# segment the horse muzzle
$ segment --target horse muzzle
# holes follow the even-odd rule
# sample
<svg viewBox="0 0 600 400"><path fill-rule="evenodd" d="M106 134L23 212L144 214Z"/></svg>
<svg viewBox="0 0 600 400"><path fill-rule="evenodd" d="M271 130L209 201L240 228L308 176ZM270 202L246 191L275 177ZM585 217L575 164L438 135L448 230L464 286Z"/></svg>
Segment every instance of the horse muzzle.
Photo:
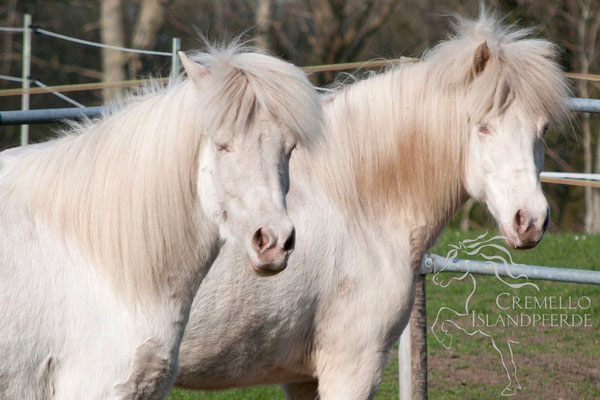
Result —
<svg viewBox="0 0 600 400"><path fill-rule="evenodd" d="M284 230L277 235L273 229L262 227L257 229L253 236L251 241L253 254L249 254L250 264L255 271L261 273L276 273L281 271L286 268L289 257L295 247L295 230L292 225L290 228Z"/></svg>
<svg viewBox="0 0 600 400"><path fill-rule="evenodd" d="M502 229L508 245L516 249L522 250L534 248L541 240L550 223L550 212L548 208L543 215L534 217L532 214L523 209L519 209L514 216L512 224L508 230Z"/></svg>

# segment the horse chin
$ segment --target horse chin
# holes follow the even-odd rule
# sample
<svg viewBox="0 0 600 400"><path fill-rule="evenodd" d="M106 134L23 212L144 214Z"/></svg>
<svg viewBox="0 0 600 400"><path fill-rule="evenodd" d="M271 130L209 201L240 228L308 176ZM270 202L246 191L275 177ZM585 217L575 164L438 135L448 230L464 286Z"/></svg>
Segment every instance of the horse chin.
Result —
<svg viewBox="0 0 600 400"><path fill-rule="evenodd" d="M267 277L268 276L272 276L276 275L282 271L288 266L286 265L279 269L268 269L266 268L262 269L255 265L253 261L249 260L250 265L255 272L258 276L263 276Z"/></svg>
<svg viewBox="0 0 600 400"><path fill-rule="evenodd" d="M526 250L531 249L537 246L539 242L524 243L519 245L515 245L513 241L506 240L506 243L511 247L514 249L519 250Z"/></svg>
<svg viewBox="0 0 600 400"><path fill-rule="evenodd" d="M541 239L535 242L525 242L523 243L518 240L513 239L508 235L507 235L505 229L501 228L502 233L505 239L505 243L510 247L513 249L520 250L526 250L531 249L537 246L541 240Z"/></svg>
<svg viewBox="0 0 600 400"><path fill-rule="evenodd" d="M510 247L513 249L520 250L526 250L531 249L537 246L539 242L540 241L534 242L518 243L514 240L507 236L503 229L503 233L505 238L505 243Z"/></svg>

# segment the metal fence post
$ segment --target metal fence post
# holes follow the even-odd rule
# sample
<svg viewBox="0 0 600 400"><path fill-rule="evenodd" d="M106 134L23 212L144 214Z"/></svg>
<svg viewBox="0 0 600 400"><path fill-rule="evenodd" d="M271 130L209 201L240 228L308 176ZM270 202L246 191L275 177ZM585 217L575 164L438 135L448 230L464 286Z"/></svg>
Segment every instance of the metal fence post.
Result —
<svg viewBox="0 0 600 400"><path fill-rule="evenodd" d="M172 48L171 65L171 69L170 78L171 80L175 78L179 75L180 67L180 62L179 58L178 53L181 47L181 43L180 38L172 38Z"/></svg>
<svg viewBox="0 0 600 400"><path fill-rule="evenodd" d="M30 95L28 92L30 85L30 74L31 52L31 32L32 18L30 14L24 14L23 33L23 43L22 66L22 89L23 89L21 109L24 110L29 110L30 102ZM29 125L25 124L20 127L20 142L21 146L27 145L29 140Z"/></svg>
<svg viewBox="0 0 600 400"><path fill-rule="evenodd" d="M411 339L410 322L409 322L402 333L399 342L398 356L399 378L399 400L412 400L412 382L411 353Z"/></svg>

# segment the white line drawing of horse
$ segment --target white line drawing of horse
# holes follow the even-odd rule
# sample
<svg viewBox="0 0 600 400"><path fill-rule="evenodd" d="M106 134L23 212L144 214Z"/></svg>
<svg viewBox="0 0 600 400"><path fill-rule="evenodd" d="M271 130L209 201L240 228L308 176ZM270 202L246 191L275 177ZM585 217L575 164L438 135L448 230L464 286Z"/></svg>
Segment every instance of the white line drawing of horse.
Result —
<svg viewBox="0 0 600 400"><path fill-rule="evenodd" d="M473 286L464 303L464 309L458 310L444 306L438 310L435 320L430 329L436 340L448 351L452 346L453 336L447 325L451 325L470 337L478 335L489 339L493 348L499 354L501 363L508 379L508 383L501 393L502 396L514 396L521 387L517 374L517 367L514 358L512 345L520 343L510 338L499 340L483 329L475 329L472 323L470 330L467 321L472 312L471 300L477 289L476 277L470 271L458 276L453 276L445 280L441 274L445 267L432 276L432 283L442 288L446 288L454 282L471 281ZM487 232L474 239L461 240L457 245L450 245L451 249L445 256L450 261L457 258L459 254L482 257L494 266L496 278L505 285L517 290L527 285L539 291L539 286L531 282L509 283L498 274L499 268L504 268L510 277L516 279L528 279L525 274L515 276L511 274L510 265L514 264L510 253L502 246L491 242L506 239L499 235L486 239ZM499 251L504 255L487 255L481 252L491 248Z"/></svg>

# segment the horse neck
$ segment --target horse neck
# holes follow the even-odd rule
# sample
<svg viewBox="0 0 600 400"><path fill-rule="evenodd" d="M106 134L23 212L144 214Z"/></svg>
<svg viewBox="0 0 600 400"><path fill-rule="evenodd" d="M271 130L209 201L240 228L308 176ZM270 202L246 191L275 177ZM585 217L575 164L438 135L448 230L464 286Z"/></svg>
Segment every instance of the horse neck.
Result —
<svg viewBox="0 0 600 400"><path fill-rule="evenodd" d="M327 125L326 141L312 163L314 174L335 205L346 214L346 219L362 229L361 221L372 222L392 232L403 226L426 238L427 246L434 240L449 219L466 199L463 183L464 153L466 149L466 121L461 120L460 104L463 96L460 91L436 91L436 83L430 81L431 75L423 66L417 64L407 67L403 67L357 83L343 90L324 103Z"/></svg>
<svg viewBox="0 0 600 400"><path fill-rule="evenodd" d="M216 229L202 213L197 194L197 170L199 153L202 143L191 84L183 84L170 90L144 96L101 122L80 128L80 134L67 136L23 159L24 167L11 177L8 192L18 196L17 201L69 249L73 251L110 280L119 295L130 301L138 302L163 296L182 296L186 281L173 278L177 274L191 280L200 266L210 261L217 248ZM200 260L202 254L207 254L206 260Z"/></svg>

